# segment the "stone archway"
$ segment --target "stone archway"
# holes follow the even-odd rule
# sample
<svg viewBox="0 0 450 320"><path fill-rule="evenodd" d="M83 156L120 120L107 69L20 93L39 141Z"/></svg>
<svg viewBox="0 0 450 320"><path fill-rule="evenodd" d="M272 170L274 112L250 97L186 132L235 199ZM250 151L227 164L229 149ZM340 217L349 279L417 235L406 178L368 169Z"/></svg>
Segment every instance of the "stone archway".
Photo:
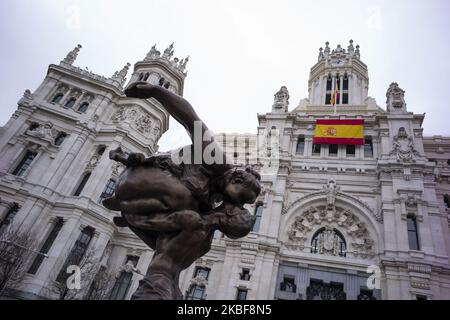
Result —
<svg viewBox="0 0 450 320"><path fill-rule="evenodd" d="M358 258L372 258L378 252L374 235L369 230L368 223L362 220L348 208L337 206L329 207L325 203L321 204L308 206L307 209L294 216L291 222L287 225L285 245L293 249L301 249L310 248L313 235L319 230L323 228L340 232L345 239L347 256ZM337 250L325 250L328 254L333 255Z"/></svg>

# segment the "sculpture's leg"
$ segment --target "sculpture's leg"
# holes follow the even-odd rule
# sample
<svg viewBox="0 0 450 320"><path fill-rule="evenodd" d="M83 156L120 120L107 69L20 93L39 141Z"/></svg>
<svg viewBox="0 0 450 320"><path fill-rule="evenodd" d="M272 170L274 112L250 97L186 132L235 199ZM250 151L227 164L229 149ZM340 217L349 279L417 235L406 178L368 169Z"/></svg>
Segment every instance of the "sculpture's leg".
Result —
<svg viewBox="0 0 450 320"><path fill-rule="evenodd" d="M178 286L178 280L171 278L165 274L161 273L147 273L144 279L140 280L138 289L131 297L132 300L182 300L183 298L182 294Z"/></svg>

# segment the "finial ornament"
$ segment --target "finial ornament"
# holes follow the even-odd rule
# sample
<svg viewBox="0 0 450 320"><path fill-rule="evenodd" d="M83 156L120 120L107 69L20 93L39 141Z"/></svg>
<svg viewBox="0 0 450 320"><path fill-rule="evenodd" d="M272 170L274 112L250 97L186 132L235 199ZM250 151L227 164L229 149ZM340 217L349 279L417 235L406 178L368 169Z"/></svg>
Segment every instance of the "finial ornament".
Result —
<svg viewBox="0 0 450 320"><path fill-rule="evenodd" d="M73 50L69 52L62 62L62 63L66 64L71 65L74 63L77 57L79 52L82 47L79 43Z"/></svg>
<svg viewBox="0 0 450 320"><path fill-rule="evenodd" d="M184 60L183 58L179 64L179 67L181 71L184 71L189 60L189 56L187 56Z"/></svg>
<svg viewBox="0 0 450 320"><path fill-rule="evenodd" d="M282 86L278 92L274 94L274 103L273 107L276 109L281 109L285 112L287 112L289 104L289 93L286 86Z"/></svg>
<svg viewBox="0 0 450 320"><path fill-rule="evenodd" d="M391 83L387 91L386 96L387 111L390 112L406 112L406 104L404 96L405 96L405 91L401 89L397 83L393 82L394 83Z"/></svg>
<svg viewBox="0 0 450 320"><path fill-rule="evenodd" d="M128 63L119 71L116 71L113 76L112 79L118 81L122 86L125 84L126 76L131 65L132 64Z"/></svg>
<svg viewBox="0 0 450 320"><path fill-rule="evenodd" d="M324 57L323 49L321 46L319 49L319 55L318 59L319 61L325 58Z"/></svg>
<svg viewBox="0 0 450 320"><path fill-rule="evenodd" d="M353 40L350 40L349 43L350 43L347 49L348 53L351 55L355 54L354 53L354 51Z"/></svg>
<svg viewBox="0 0 450 320"><path fill-rule="evenodd" d="M356 49L354 55L358 58L360 58L360 46L358 45L356 45Z"/></svg>
<svg viewBox="0 0 450 320"><path fill-rule="evenodd" d="M328 57L330 53L329 41L328 43L328 40L325 44L324 55L326 57Z"/></svg>
<svg viewBox="0 0 450 320"><path fill-rule="evenodd" d="M173 47L174 47L174 43L172 42L170 46L166 49L165 50L163 54L163 57L168 59L169 61L172 56L173 56L174 52Z"/></svg>
<svg viewBox="0 0 450 320"><path fill-rule="evenodd" d="M174 54L174 43L172 42L163 52L162 56L161 53L156 47L156 44L152 46L151 50L148 53L144 59L145 62L156 60L163 61L168 64L173 68L177 69L177 71L180 71L184 73L185 68L187 63L189 59L189 57L182 59L176 58L176 56L173 60L172 58Z"/></svg>

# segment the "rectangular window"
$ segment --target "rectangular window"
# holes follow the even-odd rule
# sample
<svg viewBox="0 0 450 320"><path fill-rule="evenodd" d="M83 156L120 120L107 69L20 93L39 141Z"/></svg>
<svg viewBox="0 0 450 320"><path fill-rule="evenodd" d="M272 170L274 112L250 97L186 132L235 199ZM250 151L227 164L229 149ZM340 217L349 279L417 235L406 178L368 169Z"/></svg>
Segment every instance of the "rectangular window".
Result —
<svg viewBox="0 0 450 320"><path fill-rule="evenodd" d="M296 286L294 277L290 276L284 276L283 280L284 281L280 283L280 291L282 291L294 293L296 292Z"/></svg>
<svg viewBox="0 0 450 320"><path fill-rule="evenodd" d="M29 274L36 274L44 259L44 254L47 254L50 250L63 225L63 219L58 217L50 233L39 251L40 254L37 255L28 271Z"/></svg>
<svg viewBox="0 0 450 320"><path fill-rule="evenodd" d="M109 179L99 199L99 201L100 203L103 199L111 197L114 193L115 189L115 180L113 179Z"/></svg>
<svg viewBox="0 0 450 320"><path fill-rule="evenodd" d="M236 300L247 300L247 294L248 290L246 289L238 289L237 291L237 295Z"/></svg>
<svg viewBox="0 0 450 320"><path fill-rule="evenodd" d="M356 149L355 145L346 145L346 156L349 157L355 157Z"/></svg>
<svg viewBox="0 0 450 320"><path fill-rule="evenodd" d="M84 256L86 252L94 233L94 229L90 227L85 227L81 232L78 238L68 256L56 280L56 281L60 283L64 283L68 276L67 271L67 267L71 265L78 265L81 263Z"/></svg>
<svg viewBox="0 0 450 320"><path fill-rule="evenodd" d="M312 154L315 155L320 155L321 149L321 145L319 144L313 144L312 147Z"/></svg>
<svg viewBox="0 0 450 320"><path fill-rule="evenodd" d="M186 300L205 300L205 288L204 286L196 285L192 285L186 295Z"/></svg>
<svg viewBox="0 0 450 320"><path fill-rule="evenodd" d="M74 193L74 196L79 196L84 188L89 179L91 175L91 172L88 172L84 174L82 179Z"/></svg>
<svg viewBox="0 0 450 320"><path fill-rule="evenodd" d="M343 82L343 86L342 90L348 90L349 86L349 81L348 77L344 77Z"/></svg>
<svg viewBox="0 0 450 320"><path fill-rule="evenodd" d="M119 277L115 283L110 295L109 300L124 300L127 294L132 282L133 273L131 272L124 271L121 272ZM136 267L139 260L139 256L133 256L129 255L126 259L125 265L130 264L134 267Z"/></svg>
<svg viewBox="0 0 450 320"><path fill-rule="evenodd" d="M332 89L332 78L327 78L327 82L326 89L327 91L331 91Z"/></svg>
<svg viewBox="0 0 450 320"><path fill-rule="evenodd" d="M408 238L409 246L410 250L420 250L419 245L418 233L417 226L416 217L412 215L408 215L407 218L407 226Z"/></svg>
<svg viewBox="0 0 450 320"><path fill-rule="evenodd" d="M331 103L331 93L327 93L326 95L325 102L326 105L330 105Z"/></svg>
<svg viewBox="0 0 450 320"><path fill-rule="evenodd" d="M27 151L22 159L15 169L13 170L12 174L18 176L22 176L29 167L31 164L34 158L36 157L37 153L29 151Z"/></svg>
<svg viewBox="0 0 450 320"><path fill-rule="evenodd" d="M250 279L250 270L246 268L244 268L243 267L242 272L240 275L240 280L249 281Z"/></svg>
<svg viewBox="0 0 450 320"><path fill-rule="evenodd" d="M302 135L298 137L296 149L296 154L299 155L303 155L304 153L305 139L306 138Z"/></svg>
<svg viewBox="0 0 450 320"><path fill-rule="evenodd" d="M255 212L255 216L256 220L254 225L252 229L253 232L257 232L259 231L262 215L263 208L263 204L261 203L257 203L256 205Z"/></svg>
<svg viewBox="0 0 450 320"><path fill-rule="evenodd" d="M334 144L330 144L329 147L329 156L334 157L336 157L338 154L338 145Z"/></svg>
<svg viewBox="0 0 450 320"><path fill-rule="evenodd" d="M348 97L348 93L343 93L342 98L342 104L343 104L347 105L349 100Z"/></svg>
<svg viewBox="0 0 450 320"><path fill-rule="evenodd" d="M372 137L368 136L369 137L365 137L364 144L364 157L367 158L372 158L373 156L373 148Z"/></svg>

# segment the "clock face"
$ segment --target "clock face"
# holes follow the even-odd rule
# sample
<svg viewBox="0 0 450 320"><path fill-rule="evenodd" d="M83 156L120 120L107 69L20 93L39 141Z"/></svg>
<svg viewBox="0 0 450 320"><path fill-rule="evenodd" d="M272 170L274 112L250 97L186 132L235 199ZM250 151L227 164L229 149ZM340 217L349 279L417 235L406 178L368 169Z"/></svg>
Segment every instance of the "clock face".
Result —
<svg viewBox="0 0 450 320"><path fill-rule="evenodd" d="M334 59L336 60L332 60L331 63L334 66L340 66L344 65L344 60L342 59Z"/></svg>

